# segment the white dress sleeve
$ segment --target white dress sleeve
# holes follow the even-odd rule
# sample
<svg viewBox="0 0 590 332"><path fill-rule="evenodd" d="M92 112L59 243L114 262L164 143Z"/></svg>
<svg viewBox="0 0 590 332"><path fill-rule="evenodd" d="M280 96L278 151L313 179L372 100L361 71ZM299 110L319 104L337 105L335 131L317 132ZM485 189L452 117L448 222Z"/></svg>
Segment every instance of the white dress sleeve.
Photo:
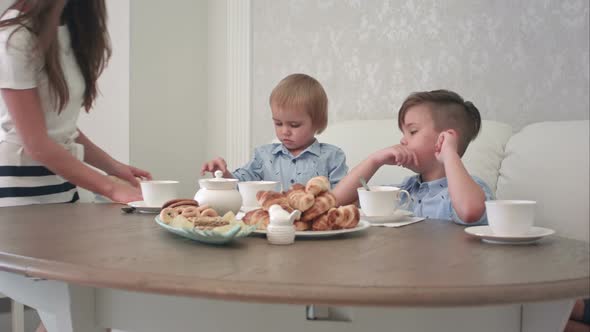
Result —
<svg viewBox="0 0 590 332"><path fill-rule="evenodd" d="M0 29L0 88L21 89L28 89L36 87L38 83L38 76L41 71L42 67L39 57L34 55L34 36L25 27L12 27Z"/></svg>

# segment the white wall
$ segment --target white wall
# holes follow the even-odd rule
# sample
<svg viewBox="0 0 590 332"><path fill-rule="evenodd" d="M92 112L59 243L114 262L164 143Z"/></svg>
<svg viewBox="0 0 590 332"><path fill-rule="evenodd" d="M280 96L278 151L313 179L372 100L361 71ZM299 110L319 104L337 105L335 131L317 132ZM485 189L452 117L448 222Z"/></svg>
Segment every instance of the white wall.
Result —
<svg viewBox="0 0 590 332"><path fill-rule="evenodd" d="M79 122L79 128L99 146L117 159L125 163L129 161L129 63L130 41L129 27L130 7L129 0L107 0L109 20L108 25L113 51L110 62L98 81L100 91L100 95L90 113L82 113Z"/></svg>
<svg viewBox="0 0 590 332"><path fill-rule="evenodd" d="M207 160L220 156L226 156L226 132L218 129L227 127L227 118L226 114L228 106L227 99L227 78L228 74L227 61L227 22L226 18L227 12L227 5L226 1L214 0L209 0L208 5L208 15L209 19L208 24L208 78L209 92L207 100L208 102L208 113L207 140L205 156Z"/></svg>
<svg viewBox="0 0 590 332"><path fill-rule="evenodd" d="M208 93L207 78L207 16L208 8L206 0L178 0L172 1L142 0L131 2L130 96L130 160L132 164L150 170L156 179L174 179L182 181L182 196L192 197L198 188L197 182L199 169L204 160L207 143L207 97Z"/></svg>
<svg viewBox="0 0 590 332"><path fill-rule="evenodd" d="M107 67L99 79L98 84L101 93L96 100L94 108L88 113L82 112L78 124L80 129L96 144L115 158L125 163L129 163L129 56L130 42L129 25L130 9L129 0L107 0L108 20L108 26L113 53ZM81 201L87 202L94 200L94 194L80 188L79 192Z"/></svg>

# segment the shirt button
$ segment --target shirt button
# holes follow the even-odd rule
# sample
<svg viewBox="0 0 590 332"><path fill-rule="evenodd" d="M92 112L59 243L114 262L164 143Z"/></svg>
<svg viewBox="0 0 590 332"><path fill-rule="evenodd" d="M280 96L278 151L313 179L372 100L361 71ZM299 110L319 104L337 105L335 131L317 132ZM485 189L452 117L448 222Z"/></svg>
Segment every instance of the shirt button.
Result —
<svg viewBox="0 0 590 332"><path fill-rule="evenodd" d="M295 164L296 162L295 158L294 160L293 158L292 163Z"/></svg>
<svg viewBox="0 0 590 332"><path fill-rule="evenodd" d="M421 203L421 200L419 200L418 203Z"/></svg>
<svg viewBox="0 0 590 332"><path fill-rule="evenodd" d="M290 182L291 183L293 184L295 181L294 179L291 179Z"/></svg>

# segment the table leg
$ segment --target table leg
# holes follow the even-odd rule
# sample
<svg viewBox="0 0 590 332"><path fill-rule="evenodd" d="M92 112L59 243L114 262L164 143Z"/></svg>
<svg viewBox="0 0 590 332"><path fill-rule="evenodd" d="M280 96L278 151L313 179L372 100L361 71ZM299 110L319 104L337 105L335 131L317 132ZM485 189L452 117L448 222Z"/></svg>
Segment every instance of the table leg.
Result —
<svg viewBox="0 0 590 332"><path fill-rule="evenodd" d="M96 323L95 314L95 290L91 288L67 284L63 282L34 279L11 273L0 271L0 286L3 292L15 300L38 310L40 316L49 332L72 332L77 331L104 332L104 328L99 328Z"/></svg>
<svg viewBox="0 0 590 332"><path fill-rule="evenodd" d="M575 299L569 299L565 300L537 303L522 304L522 325L521 332L562 332L569 318L570 314L575 302Z"/></svg>

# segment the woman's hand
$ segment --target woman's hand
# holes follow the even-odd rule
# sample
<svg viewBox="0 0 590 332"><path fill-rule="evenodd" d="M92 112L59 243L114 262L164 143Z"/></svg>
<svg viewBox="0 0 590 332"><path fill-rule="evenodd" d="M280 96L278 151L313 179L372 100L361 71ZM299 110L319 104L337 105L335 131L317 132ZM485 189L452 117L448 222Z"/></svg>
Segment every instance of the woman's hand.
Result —
<svg viewBox="0 0 590 332"><path fill-rule="evenodd" d="M131 166L118 162L112 169L110 174L120 178L130 183L135 187L139 187L139 182L136 178L151 180L152 178L151 174L147 171Z"/></svg>
<svg viewBox="0 0 590 332"><path fill-rule="evenodd" d="M127 203L135 201L142 201L143 199L140 187L133 187L127 184L112 181L112 188L106 196L110 199L115 202L122 203Z"/></svg>

